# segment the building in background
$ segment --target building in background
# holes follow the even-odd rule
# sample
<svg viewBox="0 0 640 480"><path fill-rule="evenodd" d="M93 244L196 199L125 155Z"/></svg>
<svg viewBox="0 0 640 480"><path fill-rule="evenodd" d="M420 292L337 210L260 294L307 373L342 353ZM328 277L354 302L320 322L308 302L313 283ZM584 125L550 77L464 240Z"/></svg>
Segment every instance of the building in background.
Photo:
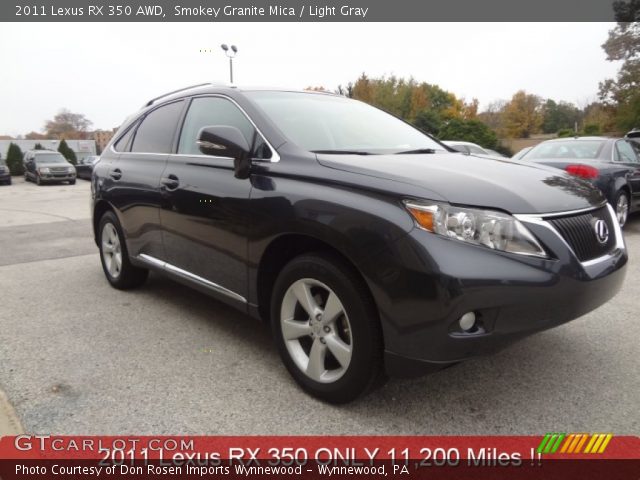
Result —
<svg viewBox="0 0 640 480"><path fill-rule="evenodd" d="M102 153L107 145L113 136L117 131L117 127L110 130L97 130L93 132L93 138L95 142L98 153Z"/></svg>
<svg viewBox="0 0 640 480"><path fill-rule="evenodd" d="M57 151L61 140L53 139L39 139L35 140L17 139L6 140L2 139L0 142L0 154L6 159L8 150L11 143L18 145L22 151L34 149L36 144L40 144L44 149ZM96 155L96 144L95 140L66 140L67 145L75 152L78 161L88 156Z"/></svg>

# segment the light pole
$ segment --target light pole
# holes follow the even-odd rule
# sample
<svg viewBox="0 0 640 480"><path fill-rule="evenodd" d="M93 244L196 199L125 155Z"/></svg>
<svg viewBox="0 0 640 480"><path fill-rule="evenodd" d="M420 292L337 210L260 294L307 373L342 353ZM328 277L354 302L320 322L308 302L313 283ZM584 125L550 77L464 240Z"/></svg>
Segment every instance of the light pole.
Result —
<svg viewBox="0 0 640 480"><path fill-rule="evenodd" d="M237 47L235 45L231 45L230 47L225 44L222 44L221 47L224 52L229 59L230 71L230 83L233 84L233 59L236 55L238 51Z"/></svg>

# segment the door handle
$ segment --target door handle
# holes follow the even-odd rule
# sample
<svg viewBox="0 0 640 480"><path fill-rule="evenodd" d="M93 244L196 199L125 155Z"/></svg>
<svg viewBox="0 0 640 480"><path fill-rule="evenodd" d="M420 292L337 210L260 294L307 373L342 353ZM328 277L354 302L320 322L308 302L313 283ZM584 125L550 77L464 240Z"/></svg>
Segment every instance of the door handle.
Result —
<svg viewBox="0 0 640 480"><path fill-rule="evenodd" d="M171 174L166 177L161 178L161 183L165 186L167 190L174 190L178 188L180 183L178 177L175 175Z"/></svg>
<svg viewBox="0 0 640 480"><path fill-rule="evenodd" d="M117 181L117 180L121 179L122 175L122 173L120 169L116 168L117 169L112 170L109 174L112 179Z"/></svg>

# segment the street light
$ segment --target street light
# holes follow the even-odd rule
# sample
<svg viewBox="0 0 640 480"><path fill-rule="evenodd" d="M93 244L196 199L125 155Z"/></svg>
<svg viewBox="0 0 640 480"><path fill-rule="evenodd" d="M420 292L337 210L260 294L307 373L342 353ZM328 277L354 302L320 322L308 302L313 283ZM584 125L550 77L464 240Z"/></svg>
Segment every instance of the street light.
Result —
<svg viewBox="0 0 640 480"><path fill-rule="evenodd" d="M234 84L233 83L233 59L236 55L238 51L237 47L235 45L231 45L231 47L227 46L226 44L222 44L221 47L224 52L229 59L230 65L230 83Z"/></svg>

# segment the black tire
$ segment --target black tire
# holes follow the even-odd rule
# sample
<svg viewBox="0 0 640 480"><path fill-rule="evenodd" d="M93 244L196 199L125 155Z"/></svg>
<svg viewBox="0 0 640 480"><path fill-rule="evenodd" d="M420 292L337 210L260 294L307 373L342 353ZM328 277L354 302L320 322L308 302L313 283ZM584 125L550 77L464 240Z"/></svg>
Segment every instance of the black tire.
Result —
<svg viewBox="0 0 640 480"><path fill-rule="evenodd" d="M322 253L300 255L285 266L276 280L272 294L271 311L271 321L273 334L281 357L286 367L295 380L306 392L329 403L340 404L354 400L385 379L382 368L383 342L378 312L368 288L354 269L336 256ZM342 372L340 377L330 381L321 382L312 378L298 366L287 346L282 329L281 311L291 304L291 300L286 300L285 295L296 282L309 280L319 282L330 289L330 293L335 293L344 308L345 315L340 317L342 322L346 321L348 335L347 339L351 352L347 368L341 365L332 353L326 353L322 361L322 368L325 373ZM288 341L295 343L295 349L304 349L303 343L308 344L308 367L314 342L321 341L326 352L331 352L328 341L322 341L322 330L314 336L302 335L298 338ZM299 302L295 307L297 312L301 312L302 317L301 324L311 325L313 321ZM323 334L336 336L338 332L337 321ZM321 299L321 293L317 293L314 298ZM330 363L338 370L331 370Z"/></svg>
<svg viewBox="0 0 640 480"><path fill-rule="evenodd" d="M131 264L120 224L115 214L108 210L100 219L98 230L98 241L100 252L101 263L106 277L110 284L115 288L123 290L132 289L138 287L144 283L148 276L148 270L136 267ZM112 273L108 265L111 254L104 250L103 239L103 233L106 228L113 228L118 239L121 262L119 273Z"/></svg>
<svg viewBox="0 0 640 480"><path fill-rule="evenodd" d="M621 228L626 224L628 218L630 206L629 196L625 190L620 190L616 195L615 200L613 206L616 216ZM626 209L623 215L619 210L621 209L621 201L625 201Z"/></svg>
<svg viewBox="0 0 640 480"><path fill-rule="evenodd" d="M68 182L70 186L71 185L75 185L76 184L76 180L72 180Z"/></svg>
<svg viewBox="0 0 640 480"><path fill-rule="evenodd" d="M40 175L36 175L36 183L39 187L40 186L42 185L42 181Z"/></svg>

